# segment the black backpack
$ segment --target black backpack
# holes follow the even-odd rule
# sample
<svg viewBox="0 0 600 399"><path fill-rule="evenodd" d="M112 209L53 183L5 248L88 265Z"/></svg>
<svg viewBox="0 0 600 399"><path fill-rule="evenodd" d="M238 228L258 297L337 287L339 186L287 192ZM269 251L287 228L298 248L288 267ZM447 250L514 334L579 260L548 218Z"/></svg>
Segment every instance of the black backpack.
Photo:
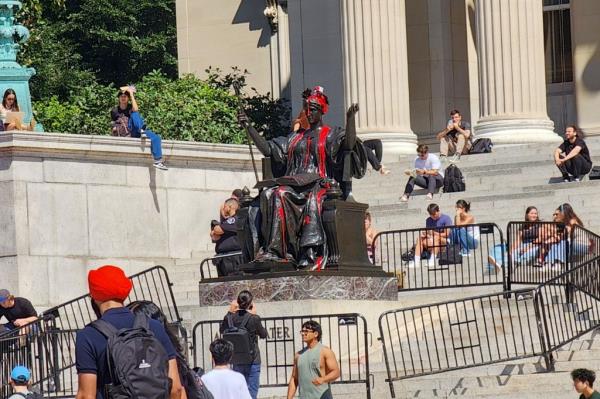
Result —
<svg viewBox="0 0 600 399"><path fill-rule="evenodd" d="M246 327L247 324L251 316L250 312L246 312L241 321L239 326L235 327L233 323L232 315L230 312L227 316L228 327L223 331L222 338L232 343L234 348L234 353L231 362L234 365L239 365L252 364L254 360L254 342L252 342L250 334Z"/></svg>
<svg viewBox="0 0 600 399"><path fill-rule="evenodd" d="M490 138L480 138L475 140L475 141L472 145L471 149L469 150L469 154L474 154L491 153L492 151L493 144Z"/></svg>
<svg viewBox="0 0 600 399"><path fill-rule="evenodd" d="M465 191L466 187L462 173L459 168L455 165L451 164L446 169L444 174L443 187L443 191L447 193L454 192L460 192Z"/></svg>
<svg viewBox="0 0 600 399"><path fill-rule="evenodd" d="M440 252L438 262L439 265L453 265L458 264L458 265L462 264L462 257L460 251L460 245L453 245L449 244Z"/></svg>
<svg viewBox="0 0 600 399"><path fill-rule="evenodd" d="M150 399L169 399L172 382L168 376L168 364L169 360L166 351L150 329L148 317L141 313L136 315L133 327L117 330L112 324L100 319L95 321L90 324L107 338L107 347L106 352L108 369L113 383L105 386L106 398L117 399L139 398Z"/></svg>

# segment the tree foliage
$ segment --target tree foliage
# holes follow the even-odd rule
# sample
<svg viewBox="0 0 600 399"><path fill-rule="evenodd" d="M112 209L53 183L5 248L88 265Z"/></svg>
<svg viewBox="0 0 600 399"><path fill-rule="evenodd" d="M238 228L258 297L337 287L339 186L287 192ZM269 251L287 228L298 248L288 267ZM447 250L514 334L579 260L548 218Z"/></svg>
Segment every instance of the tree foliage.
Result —
<svg viewBox="0 0 600 399"><path fill-rule="evenodd" d="M247 72L234 67L230 73L209 69L209 78L205 82L192 75L177 78L175 0L25 0L20 17L30 24L31 38L19 55L19 63L36 68L37 73L30 83L36 119L44 125L47 131L71 133L106 135L110 133L109 110L116 105L116 88L125 84L135 84L138 90L137 97L142 113L149 127L168 139L230 143L241 143L246 140L245 135L236 122L236 115L240 106L246 110L256 127L270 137L288 132L289 126L289 107L285 100L272 100L269 93L261 94L246 85ZM240 99L233 95L231 87L235 81L241 86L244 93Z"/></svg>

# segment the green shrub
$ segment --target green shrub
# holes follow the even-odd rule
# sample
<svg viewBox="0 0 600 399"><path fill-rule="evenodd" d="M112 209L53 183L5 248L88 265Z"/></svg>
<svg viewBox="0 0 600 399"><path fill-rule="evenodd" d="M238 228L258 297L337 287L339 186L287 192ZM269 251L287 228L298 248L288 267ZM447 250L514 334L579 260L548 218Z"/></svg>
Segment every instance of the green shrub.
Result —
<svg viewBox="0 0 600 399"><path fill-rule="evenodd" d="M258 129L264 130L267 137L288 132L289 122L289 108L284 100L271 100L268 95L260 95L254 90L255 96L238 98L231 93L226 82L230 79L238 79L243 88L245 84L244 74L219 76L217 72L212 71L207 83L192 75L186 75L179 79L171 79L159 72L153 72L147 75L136 85L137 91L136 98L148 128L158 133L165 139L219 143L230 143L239 144L247 142L246 135L237 122L237 112L241 102ZM43 124L47 131L69 133L104 135L110 134L110 109L117 104L117 89L111 85L107 86L94 82L71 91L68 102L62 101L56 96L34 102L35 118Z"/></svg>

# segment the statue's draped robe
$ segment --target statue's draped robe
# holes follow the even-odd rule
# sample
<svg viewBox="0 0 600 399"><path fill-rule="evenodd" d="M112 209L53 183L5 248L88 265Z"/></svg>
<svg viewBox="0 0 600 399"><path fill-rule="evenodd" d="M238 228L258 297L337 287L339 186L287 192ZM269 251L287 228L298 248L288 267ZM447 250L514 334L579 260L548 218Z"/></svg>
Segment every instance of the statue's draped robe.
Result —
<svg viewBox="0 0 600 399"><path fill-rule="evenodd" d="M257 259L264 259L280 261L301 261L307 257L308 249L312 248L313 257L307 261L318 269L324 268L327 258L326 240L321 217L323 202L326 196L327 188L326 178L341 182L362 177L366 169L366 152L358 139L353 149L345 150L345 133L343 129L323 126L319 132L308 129L302 129L285 137L278 137L268 142L271 150L271 163L274 170L278 170L284 175L274 179L271 186L262 191L260 197L261 222L260 226L261 246Z"/></svg>

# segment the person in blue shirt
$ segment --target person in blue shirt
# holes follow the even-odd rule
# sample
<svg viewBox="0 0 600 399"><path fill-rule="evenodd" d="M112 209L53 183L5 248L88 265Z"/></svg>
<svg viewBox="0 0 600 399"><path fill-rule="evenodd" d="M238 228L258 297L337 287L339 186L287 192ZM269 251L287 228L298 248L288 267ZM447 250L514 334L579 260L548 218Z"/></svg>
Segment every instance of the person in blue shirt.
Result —
<svg viewBox="0 0 600 399"><path fill-rule="evenodd" d="M101 319L111 324L118 329L129 328L133 327L135 316L128 308L124 307L124 303L132 288L132 283L125 275L122 269L115 266L107 265L95 270L91 270L88 275L89 291L93 304L101 315ZM77 399L109 399L104 396L105 385L112 383L107 363L106 351L107 341L106 337L95 328L89 325L77 333L76 340L76 367L78 375L78 386ZM155 320L149 320L150 329L156 338L163 346L169 359L168 368L168 375L172 382L170 399L180 399L182 395L182 388L176 362L176 352L161 323Z"/></svg>
<svg viewBox="0 0 600 399"><path fill-rule="evenodd" d="M447 227L454 225L452 220L448 215L444 214L440 211L439 205L432 203L427 207L427 211L430 216L426 220L426 229L420 231L415 247L414 260L409 262L408 268L420 267L421 256L425 251L428 255L428 267L435 267L435 259L441 248L445 248L450 231Z"/></svg>

